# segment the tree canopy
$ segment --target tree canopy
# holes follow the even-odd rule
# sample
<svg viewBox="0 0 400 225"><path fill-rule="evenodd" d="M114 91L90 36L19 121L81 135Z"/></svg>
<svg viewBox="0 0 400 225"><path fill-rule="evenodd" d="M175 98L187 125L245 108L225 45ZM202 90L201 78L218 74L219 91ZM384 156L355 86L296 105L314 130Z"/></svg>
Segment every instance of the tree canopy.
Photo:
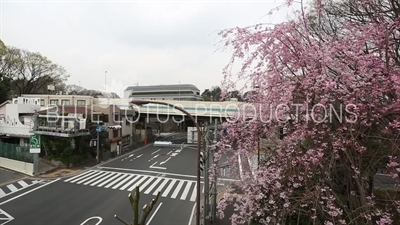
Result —
<svg viewBox="0 0 400 225"><path fill-rule="evenodd" d="M23 94L42 94L47 93L47 88L49 84L55 86L56 91L65 91L65 82L69 76L63 67L54 63L46 57L37 52L32 52L14 47L4 45L4 43L0 41L0 55L1 59L0 64L0 71L3 77L9 78L12 85L11 92L12 97L15 96L19 96Z"/></svg>
<svg viewBox="0 0 400 225"><path fill-rule="evenodd" d="M233 163L240 155L245 162L258 147L263 157L254 175L249 171L244 171L239 184L245 195L236 205L238 212L231 219L233 224L251 220L261 224L399 224L400 200L394 198L390 191L378 192L374 188L373 177L379 169L386 169L394 179L400 173L399 150L400 72L400 37L399 2L394 0L327 0L313 2L307 10L303 7L291 20L274 26L264 24L224 30L220 34L227 48L233 49L233 57L224 71L225 78L222 90L230 90L237 79L245 81L248 86L259 86L258 91L251 94L253 108L241 107L240 116L256 114L251 121L237 120L223 124L229 131L219 144L221 151L215 155L217 161L223 152L232 151L223 144L237 143L238 149L234 149ZM242 69L236 78L228 70L237 59L243 60ZM270 150L259 145L261 138L270 140L273 144ZM277 133L284 126L286 131L284 138L275 138ZM221 212L231 199L227 198L220 203ZM288 4L300 4L287 0Z"/></svg>

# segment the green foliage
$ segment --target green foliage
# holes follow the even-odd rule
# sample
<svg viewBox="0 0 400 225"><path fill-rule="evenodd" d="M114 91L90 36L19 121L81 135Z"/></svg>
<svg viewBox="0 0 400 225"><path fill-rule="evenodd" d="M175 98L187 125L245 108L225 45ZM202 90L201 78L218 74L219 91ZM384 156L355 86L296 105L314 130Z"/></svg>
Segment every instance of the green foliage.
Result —
<svg viewBox="0 0 400 225"><path fill-rule="evenodd" d="M220 101L221 95L221 88L218 86L214 86L210 89L206 89L201 95L202 96L204 101Z"/></svg>
<svg viewBox="0 0 400 225"><path fill-rule="evenodd" d="M6 75L0 72L0 104L10 99L11 83L11 79L5 76ZM1 52L1 48L0 46L0 50Z"/></svg>
<svg viewBox="0 0 400 225"><path fill-rule="evenodd" d="M11 79L13 94L19 96L22 94L40 94L47 93L47 85L54 85L57 91L65 91L65 83L64 83L69 76L64 68L54 63L46 57L37 52L31 52L13 47L5 47L4 43L0 41L0 71L5 76Z"/></svg>
<svg viewBox="0 0 400 225"><path fill-rule="evenodd" d="M146 224L146 220L157 201L161 193L160 191L157 193L156 198L152 200L149 204L150 205L144 205L142 214L139 221L139 206L138 206L140 198L139 186L138 185L135 189L135 195L133 196L132 197L131 192L128 197L134 214L133 222L129 223L123 220L116 215L114 217L124 224L127 225L144 225Z"/></svg>

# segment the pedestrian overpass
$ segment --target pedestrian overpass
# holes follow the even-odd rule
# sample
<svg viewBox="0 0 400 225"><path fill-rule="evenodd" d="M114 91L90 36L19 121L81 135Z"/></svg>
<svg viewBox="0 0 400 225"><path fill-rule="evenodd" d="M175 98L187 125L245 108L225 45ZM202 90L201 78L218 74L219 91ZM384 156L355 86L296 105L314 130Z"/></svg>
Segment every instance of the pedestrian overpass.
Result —
<svg viewBox="0 0 400 225"><path fill-rule="evenodd" d="M208 117L209 118L223 118L232 117L236 115L242 109L248 105L241 102L235 101L214 102L208 101L184 101L162 100L158 100L156 101L168 103L180 107L190 113L193 117L200 118ZM96 98L94 104L94 105L103 106L115 105L122 109L134 109L140 117L151 115L166 116L180 116L185 115L178 110L168 106L156 104L148 104L140 106L131 105L130 102L133 99L118 99Z"/></svg>

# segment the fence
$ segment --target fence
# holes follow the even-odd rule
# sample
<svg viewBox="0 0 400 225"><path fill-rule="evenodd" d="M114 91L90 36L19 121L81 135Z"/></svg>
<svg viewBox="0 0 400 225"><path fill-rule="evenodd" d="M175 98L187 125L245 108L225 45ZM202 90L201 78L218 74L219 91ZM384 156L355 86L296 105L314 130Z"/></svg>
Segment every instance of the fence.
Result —
<svg viewBox="0 0 400 225"><path fill-rule="evenodd" d="M0 157L16 160L31 163L33 163L33 153L32 155L29 151L29 147L24 147L17 144L13 144L0 142Z"/></svg>

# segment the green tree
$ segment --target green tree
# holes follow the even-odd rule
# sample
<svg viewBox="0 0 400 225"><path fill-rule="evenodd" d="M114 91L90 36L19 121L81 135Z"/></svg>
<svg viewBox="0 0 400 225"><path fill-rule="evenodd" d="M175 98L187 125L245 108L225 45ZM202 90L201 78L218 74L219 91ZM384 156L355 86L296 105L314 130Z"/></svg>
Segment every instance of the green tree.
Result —
<svg viewBox="0 0 400 225"><path fill-rule="evenodd" d="M2 73L0 71L0 104L6 101L7 100L9 100L11 88L11 79L7 77Z"/></svg>
<svg viewBox="0 0 400 225"><path fill-rule="evenodd" d="M214 86L210 89L205 89L205 91L200 95L202 96L204 101L220 101L221 95L221 88L218 86Z"/></svg>
<svg viewBox="0 0 400 225"><path fill-rule="evenodd" d="M19 96L22 94L28 94L47 93L47 85L54 85L57 92L58 91L65 91L65 82L69 76L64 68L54 63L46 57L37 52L31 52L13 47L8 47L5 54L3 55L0 70L8 77L12 79L12 85L14 88L14 94ZM0 42L0 54L3 52L2 47Z"/></svg>

